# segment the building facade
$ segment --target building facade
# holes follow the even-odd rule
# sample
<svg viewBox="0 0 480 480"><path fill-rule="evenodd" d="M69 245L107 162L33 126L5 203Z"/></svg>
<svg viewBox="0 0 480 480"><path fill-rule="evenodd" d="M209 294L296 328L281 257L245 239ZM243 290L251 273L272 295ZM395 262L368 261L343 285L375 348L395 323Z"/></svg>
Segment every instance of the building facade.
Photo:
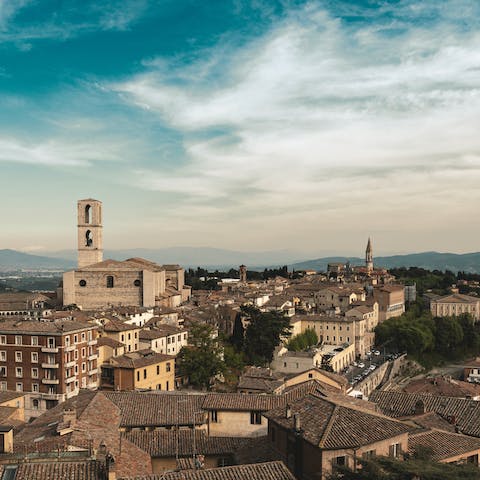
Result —
<svg viewBox="0 0 480 480"><path fill-rule="evenodd" d="M97 376L97 327L87 323L67 320L51 322L27 321L6 321L0 324L0 389L29 393L26 409L39 413L54 406L68 398L77 395L81 388L95 389L98 385Z"/></svg>

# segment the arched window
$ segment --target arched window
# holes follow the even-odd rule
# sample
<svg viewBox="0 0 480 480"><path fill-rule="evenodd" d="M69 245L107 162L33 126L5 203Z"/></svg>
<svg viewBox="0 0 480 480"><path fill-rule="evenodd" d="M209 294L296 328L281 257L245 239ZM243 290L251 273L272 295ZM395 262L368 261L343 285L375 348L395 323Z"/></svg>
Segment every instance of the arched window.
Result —
<svg viewBox="0 0 480 480"><path fill-rule="evenodd" d="M89 247L93 245L93 236L91 231L89 230L87 230L86 233L86 246Z"/></svg>
<svg viewBox="0 0 480 480"><path fill-rule="evenodd" d="M114 286L114 277L110 275L111 276L107 276L107 288L113 288Z"/></svg>
<svg viewBox="0 0 480 480"><path fill-rule="evenodd" d="M85 208L85 222L86 224L90 224L92 219L91 218L91 207L90 205L86 205Z"/></svg>

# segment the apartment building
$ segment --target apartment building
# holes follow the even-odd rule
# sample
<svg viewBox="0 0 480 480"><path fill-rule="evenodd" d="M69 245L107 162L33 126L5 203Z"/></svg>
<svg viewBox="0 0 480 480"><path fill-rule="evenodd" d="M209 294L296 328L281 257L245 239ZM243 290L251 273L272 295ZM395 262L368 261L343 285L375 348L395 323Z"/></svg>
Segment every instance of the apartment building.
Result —
<svg viewBox="0 0 480 480"><path fill-rule="evenodd" d="M373 293L374 299L378 302L379 312L378 321L381 322L393 317L397 317L401 315L405 312L405 291L403 285L384 285L379 287L375 287Z"/></svg>
<svg viewBox="0 0 480 480"><path fill-rule="evenodd" d="M187 346L188 342L188 331L182 328L178 328L168 325L161 325L155 328L140 330L139 337L139 344L141 349L149 348L156 352L171 355L177 355L183 346Z"/></svg>
<svg viewBox="0 0 480 480"><path fill-rule="evenodd" d="M70 397L77 395L81 387L92 389L97 387L97 327L91 324L72 320L42 321L30 320L8 320L0 323L0 390L10 390L29 393L25 408L34 415L52 407Z"/></svg>

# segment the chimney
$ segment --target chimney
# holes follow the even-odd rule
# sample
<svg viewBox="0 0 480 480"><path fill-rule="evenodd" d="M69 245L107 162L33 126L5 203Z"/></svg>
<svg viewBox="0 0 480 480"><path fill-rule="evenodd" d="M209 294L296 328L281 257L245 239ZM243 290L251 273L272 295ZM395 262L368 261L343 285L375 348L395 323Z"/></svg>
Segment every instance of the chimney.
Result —
<svg viewBox="0 0 480 480"><path fill-rule="evenodd" d="M291 406L288 404L287 403L286 408L285 418L289 419L290 417L291 419L292 413Z"/></svg>
<svg viewBox="0 0 480 480"><path fill-rule="evenodd" d="M301 427L300 416L299 414L295 414L294 417L294 428L295 432L299 432L301 431Z"/></svg>
<svg viewBox="0 0 480 480"><path fill-rule="evenodd" d="M68 424L70 424L70 427L74 425L76 421L76 410L77 409L73 408L71 409L67 409L63 410L63 423Z"/></svg>

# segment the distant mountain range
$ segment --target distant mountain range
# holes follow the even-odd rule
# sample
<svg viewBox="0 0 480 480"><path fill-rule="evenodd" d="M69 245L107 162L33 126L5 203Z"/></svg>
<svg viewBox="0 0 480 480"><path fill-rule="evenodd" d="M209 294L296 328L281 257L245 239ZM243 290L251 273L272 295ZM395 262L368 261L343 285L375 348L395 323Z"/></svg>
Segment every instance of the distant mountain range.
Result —
<svg viewBox="0 0 480 480"><path fill-rule="evenodd" d="M379 267L391 268L402 267L409 267L413 266L423 268L430 270L450 270L454 272L463 271L471 273L480 273L480 252L474 253L461 254L430 252L379 257L374 257L374 264ZM298 269L313 269L319 271L326 271L328 263L349 261L353 265L364 265L364 259L356 257L327 257L313 260L309 260L295 263L290 265L291 268Z"/></svg>
<svg viewBox="0 0 480 480"><path fill-rule="evenodd" d="M9 249L0 250L0 271L25 270L67 270L72 268L76 263L69 259L55 258L44 256L33 255Z"/></svg>
<svg viewBox="0 0 480 480"><path fill-rule="evenodd" d="M325 271L329 262L345 262L349 260L352 265L364 265L364 259L357 257L346 257L334 256L302 261L297 261L302 255L291 251L243 252L222 249L203 247L199 248L191 247L172 247L157 249L132 249L105 251L104 258L111 258L117 260L122 260L133 257L142 257L161 264L177 263L187 268L201 266L210 270L236 268L243 263L251 270L261 270L268 268L288 265L290 269L313 269L319 271ZM437 269L441 270L464 271L472 273L480 273L480 253L458 254L431 252L379 257L374 258L374 265L389 268L415 266L431 270ZM75 267L77 252L73 250L46 253L42 256L34 255L12 250L0 250L0 271L23 270L68 270Z"/></svg>

